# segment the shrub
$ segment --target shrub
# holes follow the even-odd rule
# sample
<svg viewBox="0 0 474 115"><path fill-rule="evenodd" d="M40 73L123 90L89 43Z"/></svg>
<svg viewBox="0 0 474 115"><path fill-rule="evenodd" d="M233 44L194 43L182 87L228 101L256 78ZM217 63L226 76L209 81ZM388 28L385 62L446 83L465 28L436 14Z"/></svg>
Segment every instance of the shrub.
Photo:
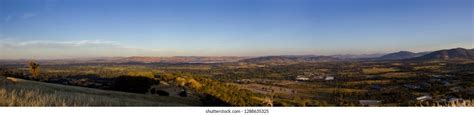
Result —
<svg viewBox="0 0 474 115"><path fill-rule="evenodd" d="M157 94L161 96L168 96L171 95L167 92L162 90L156 90L156 94Z"/></svg>
<svg viewBox="0 0 474 115"><path fill-rule="evenodd" d="M152 72L146 71L131 71L126 74L129 76L137 76L150 78L154 78L155 76Z"/></svg>
<svg viewBox="0 0 474 115"><path fill-rule="evenodd" d="M179 93L179 96L183 97L187 97L187 91L183 91Z"/></svg>
<svg viewBox="0 0 474 115"><path fill-rule="evenodd" d="M119 77L114 79L113 88L115 90L128 92L139 93L146 93L151 86L157 82L159 83L159 81L146 77L137 77L125 76L121 76Z"/></svg>

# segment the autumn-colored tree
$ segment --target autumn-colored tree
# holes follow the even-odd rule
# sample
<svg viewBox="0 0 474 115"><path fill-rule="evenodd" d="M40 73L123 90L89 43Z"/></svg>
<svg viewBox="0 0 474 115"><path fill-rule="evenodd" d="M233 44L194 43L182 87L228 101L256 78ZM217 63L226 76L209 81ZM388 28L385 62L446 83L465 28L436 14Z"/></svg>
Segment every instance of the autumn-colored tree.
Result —
<svg viewBox="0 0 474 115"><path fill-rule="evenodd" d="M273 107L273 97L265 97L265 98L262 102L262 104L266 106Z"/></svg>
<svg viewBox="0 0 474 115"><path fill-rule="evenodd" d="M188 80L187 83L188 86L196 90L200 90L202 87L202 86L199 82L194 79L192 79L192 78Z"/></svg>
<svg viewBox="0 0 474 115"><path fill-rule="evenodd" d="M38 78L39 72L39 64L36 63L32 61L29 61L28 64L29 70L30 68L30 74L31 72L32 76L36 78L37 76Z"/></svg>
<svg viewBox="0 0 474 115"><path fill-rule="evenodd" d="M175 80L177 85L181 87L184 87L186 83L186 79L181 77L176 77Z"/></svg>

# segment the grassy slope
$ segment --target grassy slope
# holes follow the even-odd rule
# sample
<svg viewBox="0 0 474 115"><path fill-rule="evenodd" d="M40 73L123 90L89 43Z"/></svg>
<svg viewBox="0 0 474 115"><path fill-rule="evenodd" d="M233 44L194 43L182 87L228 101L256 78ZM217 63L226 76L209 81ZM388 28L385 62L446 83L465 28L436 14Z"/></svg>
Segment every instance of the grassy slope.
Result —
<svg viewBox="0 0 474 115"><path fill-rule="evenodd" d="M18 79L17 84L9 84L5 86L0 86L0 106L197 106L201 105L200 99L192 98L170 97L164 97L141 94L128 93L124 92L111 91L88 88L55 84L45 83L41 82Z"/></svg>

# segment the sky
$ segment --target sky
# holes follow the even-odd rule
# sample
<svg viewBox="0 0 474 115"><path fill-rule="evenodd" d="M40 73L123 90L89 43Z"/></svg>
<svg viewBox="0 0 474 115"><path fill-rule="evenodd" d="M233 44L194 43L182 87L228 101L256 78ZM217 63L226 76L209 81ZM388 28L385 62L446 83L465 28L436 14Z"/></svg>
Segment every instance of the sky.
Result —
<svg viewBox="0 0 474 115"><path fill-rule="evenodd" d="M473 0L0 0L0 59L13 59L24 58L28 59L59 58L104 57L129 56L254 56L277 55L322 55L388 53L403 50L418 52L460 47L474 48Z"/></svg>

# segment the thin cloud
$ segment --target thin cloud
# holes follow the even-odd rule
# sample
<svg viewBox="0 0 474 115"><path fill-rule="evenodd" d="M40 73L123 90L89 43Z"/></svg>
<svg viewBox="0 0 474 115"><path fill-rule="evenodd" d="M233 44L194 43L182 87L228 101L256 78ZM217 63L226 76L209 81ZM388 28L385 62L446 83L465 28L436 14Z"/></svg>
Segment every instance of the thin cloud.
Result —
<svg viewBox="0 0 474 115"><path fill-rule="evenodd" d="M69 41L58 41L44 40L24 41L20 41L8 39L4 39L6 40L0 40L0 47L5 48L53 48L60 48L77 47L92 46L111 47L120 47L121 44L117 42L113 41L95 40L89 40Z"/></svg>
<svg viewBox="0 0 474 115"><path fill-rule="evenodd" d="M168 49L157 49L134 47L114 41L98 40L89 40L67 41L38 40L28 41L21 41L9 39L0 39L0 59L30 58L62 58L85 57L103 57L126 56L152 56L175 55L183 51L170 50Z"/></svg>
<svg viewBox="0 0 474 115"><path fill-rule="evenodd" d="M120 43L113 41L95 40L89 40L71 41L45 41L38 40L34 41L27 41L14 44L17 46L54 46L74 46L78 47L83 46L98 45L115 46L119 46L120 44Z"/></svg>

